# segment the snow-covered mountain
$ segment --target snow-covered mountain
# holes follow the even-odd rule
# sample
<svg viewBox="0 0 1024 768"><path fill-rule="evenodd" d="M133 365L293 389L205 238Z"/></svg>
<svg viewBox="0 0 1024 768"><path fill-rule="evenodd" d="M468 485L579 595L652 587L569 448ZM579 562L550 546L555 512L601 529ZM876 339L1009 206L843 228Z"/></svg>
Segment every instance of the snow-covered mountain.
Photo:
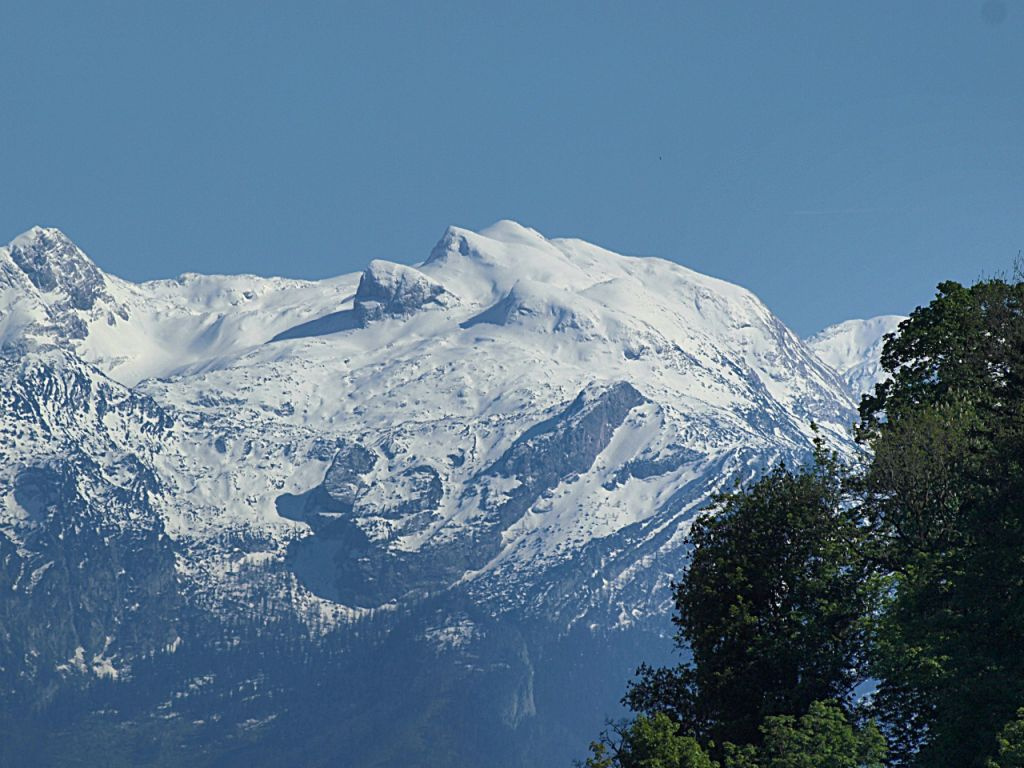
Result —
<svg viewBox="0 0 1024 768"><path fill-rule="evenodd" d="M807 345L824 363L841 375L851 394L858 402L861 395L873 392L874 386L885 377L880 364L880 359L886 336L895 332L906 317L895 315L884 315L868 319L853 319L830 326L806 340Z"/></svg>
<svg viewBox="0 0 1024 768"><path fill-rule="evenodd" d="M382 654L390 642L433 658L428 667L486 670L488 705L473 713L503 729L550 728L560 694L543 692L557 661L595 643L629 666L645 657L641 639L666 633L670 582L686 557L683 542L689 523L712 493L781 459L799 461L809 453L814 421L832 446L847 451L856 389L871 372L856 355L874 356L875 325L836 326L805 345L749 291L660 259L624 257L579 240L551 239L507 220L479 233L452 227L417 267L375 260L361 273L320 281L190 275L136 285L105 274L58 230L34 228L0 250L0 499L0 588L8 594L0 619L0 679L11 698L116 677L124 685L176 664L203 679L204 649L242 655L250 643L290 649L301 635L352 680L367 672L335 656L358 641ZM184 671L168 706L205 723L232 718L192 689ZM383 719L364 719L348 738L371 745ZM564 724L527 741L535 751L567 739ZM615 700L596 696L583 727L597 726ZM275 688L248 652L265 704ZM609 674L596 654L576 682ZM452 698L461 702L481 685L472 675ZM423 714L413 706L410 729Z"/></svg>

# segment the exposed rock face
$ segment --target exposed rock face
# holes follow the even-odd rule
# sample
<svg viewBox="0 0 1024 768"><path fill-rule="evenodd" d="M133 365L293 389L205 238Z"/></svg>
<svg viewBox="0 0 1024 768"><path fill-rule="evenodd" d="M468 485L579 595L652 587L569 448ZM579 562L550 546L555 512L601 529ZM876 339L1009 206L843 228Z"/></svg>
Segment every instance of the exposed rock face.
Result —
<svg viewBox="0 0 1024 768"><path fill-rule="evenodd" d="M324 478L323 487L326 494L332 501L350 510L357 500L365 484L364 476L372 470L376 463L376 456L364 447L356 443L342 441Z"/></svg>
<svg viewBox="0 0 1024 768"><path fill-rule="evenodd" d="M32 283L43 292L59 291L66 295L73 309L91 310L97 299L105 293L103 273L60 231L37 228L13 242L10 249L11 258L24 272Z"/></svg>
<svg viewBox="0 0 1024 768"><path fill-rule="evenodd" d="M9 313L16 324L22 326L13 336L20 338L33 334L59 344L85 339L89 334L89 322L102 318L109 326L128 319L128 311L109 294L107 278L79 248L57 229L34 227L0 250L0 293L8 294L0 297L0 342L13 329L4 329L4 315ZM22 289L31 285L29 292Z"/></svg>
<svg viewBox="0 0 1024 768"><path fill-rule="evenodd" d="M146 487L154 481L137 463L125 470L136 474L136 481L127 488L114 488L89 475L94 471L87 458L79 456L50 465L25 468L17 478L13 496L28 515L20 546L0 535L0 658L7 660L2 676L8 688L37 701L54 693L57 685L73 677L130 677L136 660L174 651L181 641L179 585L175 573L173 549L157 514L145 504Z"/></svg>
<svg viewBox="0 0 1024 768"><path fill-rule="evenodd" d="M604 486L610 490L617 486L626 482L631 478L642 479L661 476L674 471L687 464L698 461L704 457L701 453L678 445L669 445L663 455L657 456L641 456L629 461L616 471Z"/></svg>
<svg viewBox="0 0 1024 768"><path fill-rule="evenodd" d="M441 284L414 268L394 263L376 260L372 262L363 273L355 296L354 307L357 319L361 325L386 317L406 317L429 305L445 306L455 300Z"/></svg>
<svg viewBox="0 0 1024 768"><path fill-rule="evenodd" d="M481 474L516 479L518 483L495 508L498 524L503 528L515 521L543 494L568 478L588 471L599 453L607 447L613 433L622 423L629 411L646 400L629 382L618 382L606 387L596 387L582 391L566 409L555 417L529 429L491 466ZM489 507L493 502L485 497L481 502Z"/></svg>
<svg viewBox="0 0 1024 768"><path fill-rule="evenodd" d="M430 520L430 514L439 508L444 492L443 482L437 471L430 465L423 464L408 468L395 478L396 494L376 508L377 513L386 518L404 521L404 525L399 529L402 533L422 530Z"/></svg>

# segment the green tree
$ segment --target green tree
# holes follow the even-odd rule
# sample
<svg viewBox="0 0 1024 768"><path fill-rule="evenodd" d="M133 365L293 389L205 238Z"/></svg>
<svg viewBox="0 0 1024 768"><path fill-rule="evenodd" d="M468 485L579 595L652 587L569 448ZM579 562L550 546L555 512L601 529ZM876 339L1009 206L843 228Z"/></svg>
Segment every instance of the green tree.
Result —
<svg viewBox="0 0 1024 768"><path fill-rule="evenodd" d="M651 717L639 716L629 723L620 725L605 733L600 740L591 744L591 756L584 764L585 768L716 768L718 763L714 763L693 737L680 735L678 725L663 713L657 713Z"/></svg>
<svg viewBox="0 0 1024 768"><path fill-rule="evenodd" d="M1016 718L1005 726L997 737L997 759L989 761L988 768L1024 768L1024 707L1017 711Z"/></svg>
<svg viewBox="0 0 1024 768"><path fill-rule="evenodd" d="M706 742L758 744L763 736L759 727L766 716L804 713L815 699L845 699L857 681L866 639L864 619L872 600L872 581L864 546L864 530L856 510L845 504L840 463L819 445L813 466L795 471L780 464L747 489L722 496L712 510L695 521L689 537L694 549L690 564L675 587L677 645L692 652L692 661L672 669L641 668L625 699L634 711L646 713L665 712L682 725L683 731Z"/></svg>
<svg viewBox="0 0 1024 768"><path fill-rule="evenodd" d="M726 744L724 768L884 768L887 750L884 738L873 724L858 728L851 724L841 707L836 702L812 702L807 713L798 718L791 715L769 716L760 729L763 736L761 746Z"/></svg>
<svg viewBox="0 0 1024 768"><path fill-rule="evenodd" d="M1011 717L1024 696L1024 472L1024 285L992 279L967 288L955 283L943 283L934 301L915 311L885 347L881 363L892 378L862 402L860 436L875 453L865 477L865 508L871 518L889 580L889 596L876 625L871 671L881 681L874 702L893 737L898 762L923 766L984 766L998 731Z"/></svg>

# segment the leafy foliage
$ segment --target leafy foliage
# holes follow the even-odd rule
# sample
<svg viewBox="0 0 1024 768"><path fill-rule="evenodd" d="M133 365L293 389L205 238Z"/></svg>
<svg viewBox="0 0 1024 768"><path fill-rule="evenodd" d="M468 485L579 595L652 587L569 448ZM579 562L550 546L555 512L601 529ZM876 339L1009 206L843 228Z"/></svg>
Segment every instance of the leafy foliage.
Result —
<svg viewBox="0 0 1024 768"><path fill-rule="evenodd" d="M591 756L584 764L585 768L718 768L693 737L679 735L679 726L663 713L656 713L651 717L639 716L631 722L614 727L610 733L606 732L601 740L591 744Z"/></svg>
<svg viewBox="0 0 1024 768"><path fill-rule="evenodd" d="M1024 768L1024 707L1017 711L1016 718L1005 726L996 738L998 746L996 760L990 760L987 768Z"/></svg>
<svg viewBox="0 0 1024 768"><path fill-rule="evenodd" d="M872 723L858 729L851 724L841 708L836 703L812 702L807 713L798 718L790 715L768 717L760 729L763 735L762 746L747 745L740 747L727 743L724 768L883 768L887 752L884 738Z"/></svg>
<svg viewBox="0 0 1024 768"><path fill-rule="evenodd" d="M761 736L760 725L767 715L805 713L813 700L845 698L858 680L854 671L863 656L865 637L863 617L871 601L871 582L861 550L862 528L856 515L844 502L837 460L819 448L815 466L796 472L780 464L748 489L721 496L714 512L696 520L690 538L694 548L691 564L675 588L677 644L692 650L693 662L674 669L643 668L626 696L634 711L670 713L688 733L715 742L759 743Z"/></svg>
<svg viewBox="0 0 1024 768"><path fill-rule="evenodd" d="M877 711L890 726L899 762L927 766L983 766L997 733L1024 699L1024 471L1024 285L991 280L968 287L943 282L933 303L915 311L885 347L882 364L892 377L861 404L861 435L876 455L866 475L866 508L874 519L884 561L891 575L890 596L877 625L871 671L881 680L876 698Z"/></svg>

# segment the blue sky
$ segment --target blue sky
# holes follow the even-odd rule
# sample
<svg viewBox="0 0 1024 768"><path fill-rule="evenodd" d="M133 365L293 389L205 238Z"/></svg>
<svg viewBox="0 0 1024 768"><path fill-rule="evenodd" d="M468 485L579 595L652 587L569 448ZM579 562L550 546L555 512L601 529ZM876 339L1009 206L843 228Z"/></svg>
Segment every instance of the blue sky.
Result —
<svg viewBox="0 0 1024 768"><path fill-rule="evenodd" d="M448 223L477 228L512 217L550 236L577 236L629 254L659 255L754 289L793 329L804 334L845 318L906 311L929 299L941 278L966 280L1008 269L1024 243L1024 0L614 2L192 2L11 0L0 6L0 241L36 223L61 227L108 271L136 280L196 271L321 277L361 269L372 257L411 263L423 259Z"/></svg>

